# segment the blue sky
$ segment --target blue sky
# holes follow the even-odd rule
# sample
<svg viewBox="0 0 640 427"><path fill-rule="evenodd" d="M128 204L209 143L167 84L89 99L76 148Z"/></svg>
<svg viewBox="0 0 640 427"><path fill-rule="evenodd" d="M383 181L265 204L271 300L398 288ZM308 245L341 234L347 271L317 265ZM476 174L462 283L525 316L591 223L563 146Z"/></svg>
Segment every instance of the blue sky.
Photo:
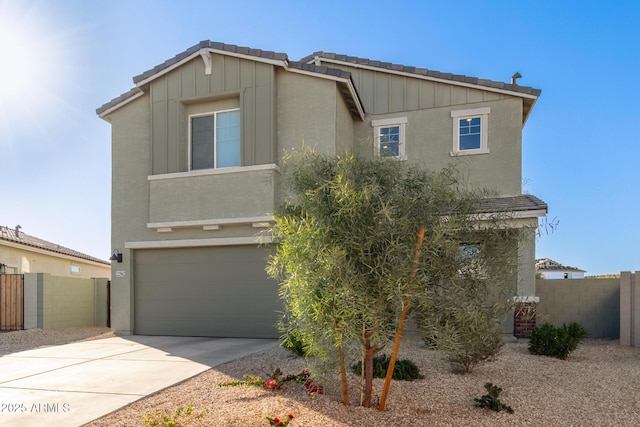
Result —
<svg viewBox="0 0 640 427"><path fill-rule="evenodd" d="M560 221L556 231L539 239L536 255L585 269L589 275L640 269L634 243L640 239L638 167L640 156L640 59L639 1L548 1L526 2L500 1L348 1L182 1L0 0L0 131L0 226L21 225L26 233L105 259L110 256L110 126L95 115L95 108L133 87L132 78L204 39L287 53L292 61L322 50L507 82L516 70L524 76L518 83L543 90L523 132L523 188L549 203L549 219Z"/></svg>

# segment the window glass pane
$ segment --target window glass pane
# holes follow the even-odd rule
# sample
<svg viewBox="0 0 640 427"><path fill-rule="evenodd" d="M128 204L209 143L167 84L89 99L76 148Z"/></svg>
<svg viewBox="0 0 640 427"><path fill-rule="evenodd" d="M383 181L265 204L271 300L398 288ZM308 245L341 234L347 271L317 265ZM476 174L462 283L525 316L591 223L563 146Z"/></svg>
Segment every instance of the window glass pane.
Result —
<svg viewBox="0 0 640 427"><path fill-rule="evenodd" d="M481 147L480 134L472 134L468 135L460 135L460 150L480 149Z"/></svg>
<svg viewBox="0 0 640 427"><path fill-rule="evenodd" d="M191 150L191 169L205 169L214 167L214 115L208 116L192 117L191 122L191 129L192 133L191 138L192 145Z"/></svg>
<svg viewBox="0 0 640 427"><path fill-rule="evenodd" d="M217 113L216 135L217 139L216 144L216 167L240 166L240 111L229 111L231 112Z"/></svg>
<svg viewBox="0 0 640 427"><path fill-rule="evenodd" d="M386 127L380 128L380 157L399 157L399 150L400 146L399 142L400 138L400 126L393 126L391 127Z"/></svg>
<svg viewBox="0 0 640 427"><path fill-rule="evenodd" d="M466 118L460 119L459 124L460 139L459 140L459 150L481 149L481 117L475 117L473 118Z"/></svg>

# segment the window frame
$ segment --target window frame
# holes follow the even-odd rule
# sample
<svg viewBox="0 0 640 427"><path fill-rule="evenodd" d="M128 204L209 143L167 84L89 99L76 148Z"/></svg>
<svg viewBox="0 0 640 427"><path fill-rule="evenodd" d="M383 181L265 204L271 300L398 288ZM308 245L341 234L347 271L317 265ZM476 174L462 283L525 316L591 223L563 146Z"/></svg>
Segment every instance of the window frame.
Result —
<svg viewBox="0 0 640 427"><path fill-rule="evenodd" d="M236 111L240 112L241 108L232 108L228 109L218 110L199 113L189 114L187 118L188 122L188 171L208 170L215 169L222 169L230 167L242 167L242 130L241 113L240 116L239 142L240 154L239 164L237 165L218 167L217 164L218 159L217 146L218 142L217 137L217 119L218 114L232 112ZM192 118L205 117L207 116L214 116L214 138L213 145L214 143L213 152L214 156L212 168L193 168L193 147Z"/></svg>
<svg viewBox="0 0 640 427"><path fill-rule="evenodd" d="M398 160L406 160L406 125L408 121L407 117L395 117L384 119L372 120L371 125L374 129L374 157L379 159ZM381 129L390 128L393 127L399 127L398 148L398 156L382 156L381 153L380 141L381 137Z"/></svg>
<svg viewBox="0 0 640 427"><path fill-rule="evenodd" d="M453 150L450 154L453 156L463 155L486 154L490 152L488 145L488 117L491 111L491 107L483 107L474 109L460 110L451 111L450 113L453 124ZM460 149L460 120L479 118L480 120L480 147L472 149Z"/></svg>

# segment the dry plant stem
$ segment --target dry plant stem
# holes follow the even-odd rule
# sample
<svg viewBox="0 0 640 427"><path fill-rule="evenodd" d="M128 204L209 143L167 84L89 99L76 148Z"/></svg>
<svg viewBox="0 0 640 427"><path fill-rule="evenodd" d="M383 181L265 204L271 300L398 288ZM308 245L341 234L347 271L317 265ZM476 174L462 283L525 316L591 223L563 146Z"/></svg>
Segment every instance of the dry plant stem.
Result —
<svg viewBox="0 0 640 427"><path fill-rule="evenodd" d="M338 347L338 352L340 371L342 391L343 398L343 402L345 406L350 406L350 403L348 395L348 385L347 381L345 364L344 357L344 353L343 349L342 340L340 340ZM335 329L338 329L337 324Z"/></svg>
<svg viewBox="0 0 640 427"><path fill-rule="evenodd" d="M408 297L403 303L403 307L396 332L394 342L394 346L390 358L384 385L379 406L379 411L384 411L387 397L389 390L401 341L405 322L409 312L410 301ZM419 261L420 249L424 240L425 230L424 226L419 229L414 257L414 268L409 279L409 285L411 285L415 279L417 266Z"/></svg>

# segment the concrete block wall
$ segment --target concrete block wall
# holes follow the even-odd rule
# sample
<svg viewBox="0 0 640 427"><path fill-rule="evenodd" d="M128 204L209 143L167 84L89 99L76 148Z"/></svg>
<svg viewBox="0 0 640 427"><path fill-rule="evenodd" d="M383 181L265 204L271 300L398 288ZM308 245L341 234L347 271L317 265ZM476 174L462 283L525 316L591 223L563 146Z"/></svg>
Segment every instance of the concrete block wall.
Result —
<svg viewBox="0 0 640 427"><path fill-rule="evenodd" d="M25 278L24 304L25 308L24 323L24 328L59 329L79 327L107 326L107 279L89 279L54 276L42 273L26 273Z"/></svg>
<svg viewBox="0 0 640 427"><path fill-rule="evenodd" d="M577 322L586 328L590 337L607 338L616 338L620 336L620 279L615 278L607 279L587 279L548 280L542 279L536 279L536 294L540 299L537 309L537 325L548 322L560 327L563 323Z"/></svg>

